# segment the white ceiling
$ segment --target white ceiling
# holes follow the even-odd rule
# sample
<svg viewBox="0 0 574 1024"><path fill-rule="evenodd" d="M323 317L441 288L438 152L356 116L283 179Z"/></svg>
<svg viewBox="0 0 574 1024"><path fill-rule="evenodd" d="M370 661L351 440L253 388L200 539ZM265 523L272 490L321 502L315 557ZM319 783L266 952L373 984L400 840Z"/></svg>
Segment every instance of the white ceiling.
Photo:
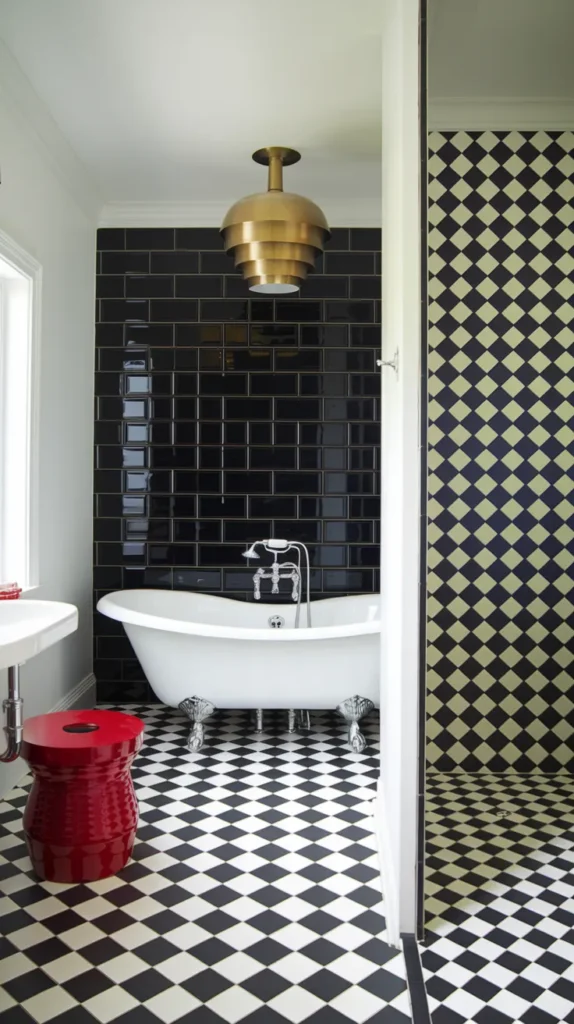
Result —
<svg viewBox="0 0 574 1024"><path fill-rule="evenodd" d="M225 202L264 187L265 172L250 161L251 151L267 144L291 145L303 152L303 162L286 172L286 187L323 201L380 196L381 0L144 0L0 0L0 35L107 201ZM519 96L574 97L574 65L569 54L574 28L574 0L429 0L429 79L431 95L443 97Z"/></svg>

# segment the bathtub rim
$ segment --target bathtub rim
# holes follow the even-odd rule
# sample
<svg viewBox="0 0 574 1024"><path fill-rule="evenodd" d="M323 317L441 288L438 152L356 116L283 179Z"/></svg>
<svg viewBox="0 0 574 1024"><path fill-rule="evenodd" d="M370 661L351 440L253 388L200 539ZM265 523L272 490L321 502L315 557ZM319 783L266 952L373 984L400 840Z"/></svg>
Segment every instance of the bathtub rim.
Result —
<svg viewBox="0 0 574 1024"><path fill-rule="evenodd" d="M381 632L381 618L368 622L362 622L319 627L274 630L270 628L237 627L199 623L192 620L169 618L157 614L129 608L118 599L124 594L166 593L158 588L135 588L131 590L117 590L101 597L97 603L97 610L111 619L130 625L187 635L193 635L211 638L273 642L311 642L317 640L334 640L338 638L376 634ZM192 595L212 598L217 601L235 603L232 598L216 594L198 594L193 591L180 591ZM270 614L279 614L282 607L293 608L292 604L269 604ZM326 600L337 600L337 598L321 598L319 602ZM302 607L301 615L303 619L305 613ZM372 595L348 595L368 597Z"/></svg>

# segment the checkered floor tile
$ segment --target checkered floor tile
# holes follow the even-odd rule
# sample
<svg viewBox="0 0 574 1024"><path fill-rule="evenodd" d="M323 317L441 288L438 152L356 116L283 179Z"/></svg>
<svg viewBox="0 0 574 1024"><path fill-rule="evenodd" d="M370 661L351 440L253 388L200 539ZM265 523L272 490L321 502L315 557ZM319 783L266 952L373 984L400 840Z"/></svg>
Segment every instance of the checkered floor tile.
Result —
<svg viewBox="0 0 574 1024"><path fill-rule="evenodd" d="M363 755L349 753L341 721L326 713L313 715L311 733L288 735L284 715L270 715L266 734L256 737L245 712L224 712L207 724L207 743L200 754L187 753L184 742L188 725L178 712L157 706L123 708L146 720L145 744L133 770L140 806L140 823L133 861L118 877L75 886L38 882L31 873L21 831L21 811L26 799L26 781L0 805L0 1008L3 1024L56 1021L66 1024L174 1024L234 1024L239 1021L254 1024L364 1024L408 1024L410 1016L403 955L387 945L376 853L370 814L378 765L376 720L364 723L370 742Z"/></svg>
<svg viewBox="0 0 574 1024"><path fill-rule="evenodd" d="M566 1024L574 1024L574 778L568 776L450 775L431 774L427 780L427 878L426 885L427 941L421 955L433 1024Z"/></svg>

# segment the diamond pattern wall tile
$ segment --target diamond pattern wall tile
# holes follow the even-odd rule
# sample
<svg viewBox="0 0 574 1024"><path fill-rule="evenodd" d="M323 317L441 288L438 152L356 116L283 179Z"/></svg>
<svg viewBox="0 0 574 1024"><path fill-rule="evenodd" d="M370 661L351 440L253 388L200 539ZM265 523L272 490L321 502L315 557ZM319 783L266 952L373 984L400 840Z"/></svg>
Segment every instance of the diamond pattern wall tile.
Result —
<svg viewBox="0 0 574 1024"><path fill-rule="evenodd" d="M429 377L428 764L437 771L550 772L574 770L574 695L574 559L572 490L574 486L574 348L571 340L574 317L574 132L434 132L429 135Z"/></svg>

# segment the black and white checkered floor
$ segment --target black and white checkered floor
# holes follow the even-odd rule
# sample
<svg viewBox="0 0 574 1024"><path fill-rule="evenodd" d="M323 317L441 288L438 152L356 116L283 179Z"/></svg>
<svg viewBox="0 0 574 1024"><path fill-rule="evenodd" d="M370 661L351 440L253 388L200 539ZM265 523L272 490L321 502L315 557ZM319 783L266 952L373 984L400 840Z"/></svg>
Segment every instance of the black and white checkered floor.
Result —
<svg viewBox="0 0 574 1024"><path fill-rule="evenodd" d="M377 721L365 722L370 744L361 756L347 751L344 724L334 714L314 714L311 733L290 735L285 730L285 716L273 715L268 732L256 737L245 713L226 712L207 724L207 742L201 754L189 754L184 745L187 725L179 713L159 706L131 707L122 709L140 715L146 722L145 744L133 770L140 806L140 823L133 861L119 876L82 886L38 882L32 875L21 832L21 811L26 799L26 782L0 805L0 1013L3 1023L120 1024L236 1024L300 1024L406 1024L411 1020L403 954L386 945L379 873L370 808L378 770Z"/></svg>
<svg viewBox="0 0 574 1024"><path fill-rule="evenodd" d="M421 957L433 1024L574 1024L574 779L568 776L432 775L427 778L427 942Z"/></svg>

